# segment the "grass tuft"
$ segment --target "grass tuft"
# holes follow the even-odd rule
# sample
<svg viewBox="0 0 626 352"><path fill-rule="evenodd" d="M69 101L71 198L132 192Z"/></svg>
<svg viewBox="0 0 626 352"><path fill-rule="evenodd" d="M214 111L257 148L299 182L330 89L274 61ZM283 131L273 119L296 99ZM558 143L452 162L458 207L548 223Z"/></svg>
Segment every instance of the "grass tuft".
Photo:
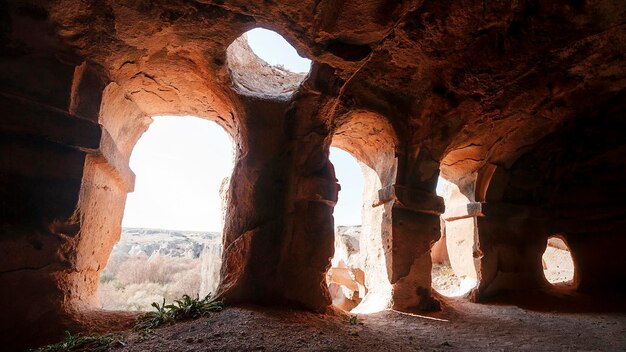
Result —
<svg viewBox="0 0 626 352"><path fill-rule="evenodd" d="M80 333L72 334L67 330L65 333L65 338L60 342L42 347L34 351L42 352L73 351L81 352L84 351L105 351L114 346L126 346L122 336L118 335L110 334L99 336L101 335L81 335Z"/></svg>
<svg viewBox="0 0 626 352"><path fill-rule="evenodd" d="M179 300L175 300L173 304L165 305L165 298L162 304L152 303L155 311L148 312L139 317L135 326L135 330L144 331L150 330L165 324L170 324L176 321L192 319L198 318L223 309L223 302L212 299L211 294L209 294L202 299L197 296L194 298L186 294Z"/></svg>

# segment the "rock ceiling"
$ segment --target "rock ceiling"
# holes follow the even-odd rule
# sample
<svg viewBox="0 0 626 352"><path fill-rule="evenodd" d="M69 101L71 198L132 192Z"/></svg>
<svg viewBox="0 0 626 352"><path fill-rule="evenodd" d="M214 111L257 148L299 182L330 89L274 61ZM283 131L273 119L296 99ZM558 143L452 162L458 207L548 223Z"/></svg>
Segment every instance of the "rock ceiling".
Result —
<svg viewBox="0 0 626 352"><path fill-rule="evenodd" d="M513 2L457 1L265 1L58 1L43 3L25 1L8 8L13 22L12 46L15 51L59 51L67 53L66 60L89 60L99 65L104 74L124 88L128 96L148 114L174 113L226 118L239 104L227 70L226 48L241 34L254 27L264 27L279 32L303 55L314 60L314 68L304 86L335 96L338 103L328 118L340 125L343 116L354 110L370 110L389 119L404 142L427 148L434 160L441 160L443 174L453 178L458 170L477 169L484 161L509 164L532 144L553 130L566 119L601 108L606 101L622 95L626 84L623 64L626 10L619 1L517 1Z"/></svg>

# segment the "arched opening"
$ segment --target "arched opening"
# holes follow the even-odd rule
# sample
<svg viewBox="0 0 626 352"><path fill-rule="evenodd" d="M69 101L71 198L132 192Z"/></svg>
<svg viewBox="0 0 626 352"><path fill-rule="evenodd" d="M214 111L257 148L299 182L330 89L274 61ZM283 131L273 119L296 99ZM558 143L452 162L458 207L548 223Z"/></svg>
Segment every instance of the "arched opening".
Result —
<svg viewBox="0 0 626 352"><path fill-rule="evenodd" d="M431 274L432 286L435 291L445 296L452 297L463 296L473 289L477 283L477 275L473 255L476 242L476 219L465 211L460 214L457 210L458 206L467 210L471 201L466 195L462 193L458 185L440 176L438 180L436 191L444 200L446 211L441 217L441 238L431 248L432 270Z"/></svg>
<svg viewBox="0 0 626 352"><path fill-rule="evenodd" d="M544 277L551 284L557 286L563 286L570 287L574 285L574 278L575 268L572 256L568 245L563 237L559 236L550 236L547 241L546 249L542 256L542 262Z"/></svg>
<svg viewBox="0 0 626 352"><path fill-rule="evenodd" d="M335 132L331 145L349 153L357 162L363 178L362 195L362 206L353 205L348 209L354 215L360 211L361 220L358 245L358 254L350 258L353 267L358 269L353 274L358 285L352 284L360 289L358 297L361 302L350 311L356 313L372 313L388 308L391 304L390 256L391 246L391 218L392 202L388 199L381 199L379 191L385 188L392 187L395 181L397 165L395 151L397 140L392 126L381 116L365 111L358 111L345 116L346 120ZM336 170L338 180L343 190L352 180L350 176L344 177ZM340 203L336 213L341 211L341 202L346 196L340 191L339 195ZM336 239L335 248L342 246L340 239ZM362 273L363 279L357 278ZM350 306L354 306L355 300Z"/></svg>
<svg viewBox="0 0 626 352"><path fill-rule="evenodd" d="M357 161L355 157L342 149L331 147L330 152L330 160L334 167L336 177L341 187L333 215L335 223L335 253L331 261L331 267L327 273L327 282L331 296L334 305L349 312L361 302L367 291L365 284L365 275L360 254L360 245L362 226L362 208L367 205L363 204L364 182L362 168L366 167Z"/></svg>
<svg viewBox="0 0 626 352"><path fill-rule="evenodd" d="M189 116L183 117L160 116L155 118L148 131L144 133L135 146L130 159L130 166L136 173L135 191L127 197L122 224L123 228L120 240L113 248L107 264L100 276L99 299L102 308L116 310L148 310L152 302L171 301L185 294L192 296L203 295L213 292L218 283L221 258L221 233L223 225L224 207L223 196L228 186L233 165L232 146L229 136L220 126L207 120Z"/></svg>
<svg viewBox="0 0 626 352"><path fill-rule="evenodd" d="M290 44L278 33L262 28L255 28L243 34L232 43L227 50L227 56L228 66L234 88L241 94L274 99L288 99L298 88L307 75L310 69L311 61L300 56L294 47Z"/></svg>

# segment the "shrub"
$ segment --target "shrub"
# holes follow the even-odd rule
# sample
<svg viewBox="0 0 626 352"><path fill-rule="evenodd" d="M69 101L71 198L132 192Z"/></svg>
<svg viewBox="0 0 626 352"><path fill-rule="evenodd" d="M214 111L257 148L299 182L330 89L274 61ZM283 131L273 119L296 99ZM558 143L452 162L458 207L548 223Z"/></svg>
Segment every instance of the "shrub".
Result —
<svg viewBox="0 0 626 352"><path fill-rule="evenodd" d="M114 274L108 271L105 271L101 273L100 278L100 283L106 283L111 282L116 279L115 274Z"/></svg>

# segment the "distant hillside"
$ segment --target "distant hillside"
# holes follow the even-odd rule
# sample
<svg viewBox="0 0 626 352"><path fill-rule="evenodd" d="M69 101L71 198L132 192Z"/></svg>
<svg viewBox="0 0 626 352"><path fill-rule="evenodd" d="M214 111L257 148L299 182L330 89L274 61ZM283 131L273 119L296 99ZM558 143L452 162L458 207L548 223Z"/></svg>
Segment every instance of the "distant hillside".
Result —
<svg viewBox="0 0 626 352"><path fill-rule="evenodd" d="M157 229L139 228L123 228L120 240L113 249L113 253L119 252L127 254L132 256L145 255L149 257L155 253L172 257L198 258L201 254L204 247L208 244L215 241L220 241L221 237L221 233L217 232L201 232Z"/></svg>
<svg viewBox="0 0 626 352"><path fill-rule="evenodd" d="M210 292L214 292L219 281L221 264L221 233L140 228L123 228L120 240L115 246L107 264L100 277L99 297L102 309L121 310L151 310L151 302L161 302L164 298L169 303L185 294L203 296ZM352 238L359 235L360 227L338 227L337 231L341 238ZM358 249L358 243L351 246Z"/></svg>
<svg viewBox="0 0 626 352"><path fill-rule="evenodd" d="M220 243L221 239L221 232L202 232L159 229L141 228L123 228L120 240L113 248L113 253L121 253L133 256L139 256L144 255L149 257L156 253L167 256L172 257L199 258L205 246L209 244L215 245ZM338 226L337 231L338 234L347 234L358 237L360 233L360 226Z"/></svg>

